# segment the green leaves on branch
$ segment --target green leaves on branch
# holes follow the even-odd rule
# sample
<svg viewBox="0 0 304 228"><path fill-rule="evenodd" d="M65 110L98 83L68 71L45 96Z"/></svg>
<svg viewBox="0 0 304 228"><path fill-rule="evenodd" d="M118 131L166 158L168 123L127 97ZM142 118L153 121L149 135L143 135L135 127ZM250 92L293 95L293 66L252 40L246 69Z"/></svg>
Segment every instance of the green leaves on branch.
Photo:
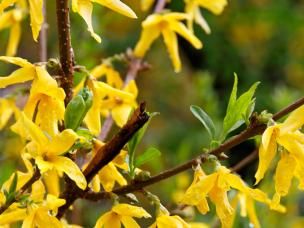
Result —
<svg viewBox="0 0 304 228"><path fill-rule="evenodd" d="M233 88L230 97L223 125L223 133L222 138L225 139L228 134L232 131L236 129L246 122L248 123L248 121L254 109L255 104L255 100L253 97L256 89L259 83L259 82L254 83L250 88L249 90L244 93L238 98L237 97L237 91L238 79L236 73L235 75Z"/></svg>
<svg viewBox="0 0 304 228"><path fill-rule="evenodd" d="M147 150L140 155L138 156L137 157L135 161L135 167L139 167L147 163L148 162L149 162L155 158L160 156L161 154L161 152L157 149L153 147L149 147Z"/></svg>
<svg viewBox="0 0 304 228"><path fill-rule="evenodd" d="M201 108L197 106L193 105L189 107L192 113L203 125L206 129L212 141L213 140L214 140L216 136L216 129L214 124L212 120L206 112Z"/></svg>
<svg viewBox="0 0 304 228"><path fill-rule="evenodd" d="M230 97L223 124L222 133L220 137L212 119L203 109L199 107L194 105L190 106L190 110L195 117L201 122L206 129L211 139L210 147L212 148L218 146L227 136L230 132L238 128L244 123L249 124L249 119L251 115L254 110L255 104L255 98L253 98L254 94L259 82L257 82L251 86L249 90L244 93L237 99L237 89L238 79L235 73L233 88Z"/></svg>
<svg viewBox="0 0 304 228"><path fill-rule="evenodd" d="M136 149L138 145L141 141L147 129L152 118L153 117L159 113L152 113L151 112L149 121L137 132L134 135L127 145L129 153L129 158L130 176L133 177L134 177L135 173L135 169L139 166L149 161L160 153L159 151L157 152L155 151L156 149L154 151L149 148L145 153L140 156L135 160L135 155ZM140 159L138 162L137 159Z"/></svg>
<svg viewBox="0 0 304 228"><path fill-rule="evenodd" d="M76 130L81 124L87 112L88 112L92 105L93 101L93 96L91 91L87 88L83 88L68 104L66 109L64 118L65 126L67 129L71 129Z"/></svg>
<svg viewBox="0 0 304 228"><path fill-rule="evenodd" d="M6 203L8 203L14 200L17 194L16 190L17 188L18 178L18 174L16 173L14 173L14 175L8 191L4 189L4 194L6 199Z"/></svg>

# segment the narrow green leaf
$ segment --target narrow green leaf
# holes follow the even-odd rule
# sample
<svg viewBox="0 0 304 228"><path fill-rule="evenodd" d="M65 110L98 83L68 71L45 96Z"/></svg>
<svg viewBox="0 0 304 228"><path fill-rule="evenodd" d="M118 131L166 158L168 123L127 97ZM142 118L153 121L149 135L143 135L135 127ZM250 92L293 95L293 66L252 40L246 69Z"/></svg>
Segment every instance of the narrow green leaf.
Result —
<svg viewBox="0 0 304 228"><path fill-rule="evenodd" d="M197 106L193 105L189 107L192 113L204 126L207 130L212 140L215 139L216 129L214 124L212 120L209 116L204 110Z"/></svg>
<svg viewBox="0 0 304 228"><path fill-rule="evenodd" d="M139 167L144 164L161 155L161 152L157 149L153 147L148 148L144 153L143 153L136 158L135 165L137 167Z"/></svg>
<svg viewBox="0 0 304 228"><path fill-rule="evenodd" d="M223 127L223 140L227 135L228 133L236 129L242 125L243 123L247 121L253 111L254 106L254 102L253 97L256 89L259 83L259 82L256 83L252 85L248 91L244 93L237 99L234 97L236 97L237 89L237 77L235 76L234 86L233 87L229 102L224 120Z"/></svg>
<svg viewBox="0 0 304 228"><path fill-rule="evenodd" d="M155 112L156 113L151 113L149 114L150 118L147 122L139 131L135 133L131 140L129 141L127 145L129 154L129 159L130 175L133 176L134 174L135 167L136 167L134 163L135 158L135 154L136 148L141 141L149 125L151 120L153 116L160 114Z"/></svg>
<svg viewBox="0 0 304 228"><path fill-rule="evenodd" d="M231 111L230 110L234 107L236 101L237 95L237 94L238 78L236 73L234 73L234 82L231 94L229 100L227 108L227 113Z"/></svg>

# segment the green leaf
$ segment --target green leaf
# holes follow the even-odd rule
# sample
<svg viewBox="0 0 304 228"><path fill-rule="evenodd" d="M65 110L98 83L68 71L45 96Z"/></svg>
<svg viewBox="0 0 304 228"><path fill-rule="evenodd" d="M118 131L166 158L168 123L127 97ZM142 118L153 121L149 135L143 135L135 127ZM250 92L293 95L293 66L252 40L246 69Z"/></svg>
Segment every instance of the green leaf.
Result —
<svg viewBox="0 0 304 228"><path fill-rule="evenodd" d="M197 106L193 105L189 107L192 113L204 126L207 130L212 140L215 139L216 129L214 124L212 120L209 116L204 110Z"/></svg>
<svg viewBox="0 0 304 228"><path fill-rule="evenodd" d="M9 194L14 193L15 192L17 187L18 177L17 173L14 173L14 176L11 184L9 190Z"/></svg>
<svg viewBox="0 0 304 228"><path fill-rule="evenodd" d="M150 116L150 117L146 124L137 132L134 135L127 145L129 153L129 159L130 175L133 176L134 174L135 168L136 168L134 164L135 154L136 149L139 143L141 142L142 138L146 131L153 116L160 114L158 113L152 113L148 115Z"/></svg>
<svg viewBox="0 0 304 228"><path fill-rule="evenodd" d="M248 120L250 116L253 111L254 105L254 101L253 97L256 89L259 83L260 82L257 82L251 86L249 90L241 95L238 99L236 99L237 89L237 82L238 80L236 75L235 74L235 79L231 95L229 101L223 125L223 139L225 139L228 134L229 133L234 130L241 126L242 124Z"/></svg>
<svg viewBox="0 0 304 228"><path fill-rule="evenodd" d="M148 148L144 153L143 153L136 158L135 165L137 167L139 167L144 164L161 155L161 152L157 149L153 147Z"/></svg>

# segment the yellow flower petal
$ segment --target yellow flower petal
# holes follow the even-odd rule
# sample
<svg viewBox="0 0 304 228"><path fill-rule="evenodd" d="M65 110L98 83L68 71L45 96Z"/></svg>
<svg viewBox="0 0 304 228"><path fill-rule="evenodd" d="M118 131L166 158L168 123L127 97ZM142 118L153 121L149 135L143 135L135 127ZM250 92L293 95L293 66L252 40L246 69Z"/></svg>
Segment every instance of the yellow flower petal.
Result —
<svg viewBox="0 0 304 228"><path fill-rule="evenodd" d="M78 137L78 136L74 131L70 129L66 129L59 134L54 137L47 147L46 150L48 150L48 153L52 155L60 155L68 151L75 142Z"/></svg>
<svg viewBox="0 0 304 228"><path fill-rule="evenodd" d="M139 42L137 44L134 50L134 55L138 57L144 57L146 53L150 48L153 42L160 36L160 32L158 28L156 27L152 27L150 28L146 28L142 30Z"/></svg>
<svg viewBox="0 0 304 228"><path fill-rule="evenodd" d="M221 14L224 8L227 4L227 0L212 0L214 1L206 0L197 0L198 4L200 4L202 7L206 8L216 15Z"/></svg>
<svg viewBox="0 0 304 228"><path fill-rule="evenodd" d="M256 180L255 184L259 183L262 178L263 180L264 175L276 154L277 148L276 139L279 133L279 129L274 126L272 127L267 128L262 137L262 142L259 149L259 162L258 169L255 175Z"/></svg>
<svg viewBox="0 0 304 228"><path fill-rule="evenodd" d="M15 3L16 2L18 1L16 0L2 0L2 2L0 4L0 15L3 11L4 10Z"/></svg>
<svg viewBox="0 0 304 228"><path fill-rule="evenodd" d="M275 176L275 187L276 193L280 195L281 196L286 196L289 190L294 173L297 164L296 161L292 155L286 152L282 152L281 154L281 158L277 166Z"/></svg>
<svg viewBox="0 0 304 228"><path fill-rule="evenodd" d="M78 12L85 21L88 27L88 31L90 32L92 37L99 43L101 43L101 39L94 31L92 24L92 16L93 6L91 2L87 0L73 0L73 10L74 12Z"/></svg>
<svg viewBox="0 0 304 228"><path fill-rule="evenodd" d="M194 13L194 17L195 21L207 34L211 34L211 30L207 22L201 13L200 9L198 8L197 8Z"/></svg>
<svg viewBox="0 0 304 228"><path fill-rule="evenodd" d="M31 21L31 25L33 37L34 40L37 41L39 34L42 25L44 20L43 13L43 0L29 0L30 17Z"/></svg>
<svg viewBox="0 0 304 228"><path fill-rule="evenodd" d="M150 9L154 2L154 0L141 0L141 9L144 11L146 11Z"/></svg>
<svg viewBox="0 0 304 228"><path fill-rule="evenodd" d="M15 71L8 76L0 78L0 88L4 88L10 85L16 84L18 83L22 83L33 79L35 74L33 68L25 67L27 68L21 68Z"/></svg>
<svg viewBox="0 0 304 228"><path fill-rule="evenodd" d="M61 199L53 195L49 194L48 193L46 200L46 205L48 209L53 211L57 211L58 208L62 206L66 203L66 200L65 199Z"/></svg>
<svg viewBox="0 0 304 228"><path fill-rule="evenodd" d="M46 71L45 67L40 66L36 66L38 67L35 67L37 78L37 80L34 80L33 84L32 85L31 94L36 94L41 93L57 99L63 101L65 97L65 94L63 89L59 87L55 79ZM47 90L45 89L46 85L48 89Z"/></svg>
<svg viewBox="0 0 304 228"><path fill-rule="evenodd" d="M12 223L18 221L22 220L26 217L27 217L26 209L16 209L10 212L4 213L0 215L0 225L4 225Z"/></svg>
<svg viewBox="0 0 304 228"><path fill-rule="evenodd" d="M57 170L58 170L65 173L70 179L74 181L79 188L84 190L87 186L87 183L85 178L83 174L79 168L73 161L68 158L59 156L55 156L51 158L51 162Z"/></svg>
<svg viewBox="0 0 304 228"><path fill-rule="evenodd" d="M199 49L203 47L202 43L201 42L191 31L187 29L185 25L179 22L174 21L170 21L170 27L171 29L179 34L187 40L197 49Z"/></svg>
<svg viewBox="0 0 304 228"><path fill-rule="evenodd" d="M167 29L164 29L162 32L167 49L172 62L174 67L175 73L180 72L181 68L181 62L179 57L178 48L177 37L175 33L171 30Z"/></svg>
<svg viewBox="0 0 304 228"><path fill-rule="evenodd" d="M121 228L120 220L120 216L116 214L111 212L107 212L98 219L95 225L95 228L109 228L107 227L116 228Z"/></svg>
<svg viewBox="0 0 304 228"><path fill-rule="evenodd" d="M24 68L27 67L33 67L33 64L32 64L25 59L23 59L19 57L12 57L4 56L0 56L0 61L2 61L16 65L17 65Z"/></svg>
<svg viewBox="0 0 304 228"><path fill-rule="evenodd" d="M56 228L62 228L62 225L60 221L54 216L49 214L47 210L43 209L38 209L35 215L35 225L38 227Z"/></svg>
<svg viewBox="0 0 304 228"><path fill-rule="evenodd" d="M300 107L291 113L281 126L281 130L283 133L288 132L295 131L299 129L303 126L304 122L304 106L302 106Z"/></svg>
<svg viewBox="0 0 304 228"><path fill-rule="evenodd" d="M57 174L56 170L49 170L48 172L44 173L43 178L45 184L49 194L51 194L58 197L60 193L59 178L58 174Z"/></svg>
<svg viewBox="0 0 304 228"><path fill-rule="evenodd" d="M136 14L134 13L132 9L125 4L119 0L110 0L112 1L106 0L92 0L92 1L100 4L108 8L121 14L131 18L137 18Z"/></svg>
<svg viewBox="0 0 304 228"><path fill-rule="evenodd" d="M9 40L6 52L7 57L8 56L14 56L16 54L18 45L20 40L21 32L21 28L20 23L16 22L11 28L10 34L9 36Z"/></svg>
<svg viewBox="0 0 304 228"><path fill-rule="evenodd" d="M223 228L225 228L229 227L230 224L232 224L233 214L233 209L230 204L228 200L227 194L227 190L221 189L217 187L215 187L210 191L209 196L211 200L216 206L216 212L218 216L221 221L222 225Z"/></svg>
<svg viewBox="0 0 304 228"><path fill-rule="evenodd" d="M127 204L117 204L119 205L115 205L112 209L112 211L124 216L128 216L132 217L143 218L141 217L147 218L151 217L151 215L147 213L144 209L140 207L134 206Z"/></svg>
<svg viewBox="0 0 304 228"><path fill-rule="evenodd" d="M112 116L116 124L120 127L122 127L127 121L131 111L132 111L132 107L128 106L130 105L122 104L112 109Z"/></svg>
<svg viewBox="0 0 304 228"><path fill-rule="evenodd" d="M189 205L197 205L202 199L204 197L208 194L215 184L219 174L215 173L214 174L208 175L204 177L198 182L195 184L190 186L190 188L188 188L182 201L182 203Z"/></svg>
<svg viewBox="0 0 304 228"><path fill-rule="evenodd" d="M113 189L115 182L118 182L119 185L122 186L127 184L127 182L123 176L121 175L112 162L109 163L109 164L99 171L98 175L101 183L106 191L109 192Z"/></svg>
<svg viewBox="0 0 304 228"><path fill-rule="evenodd" d="M128 216L121 216L121 221L124 226L124 227L129 228L140 228L140 227L134 219Z"/></svg>
<svg viewBox="0 0 304 228"><path fill-rule="evenodd" d="M45 145L47 144L48 140L46 136L43 133L40 128L36 125L22 112L20 118L15 125L12 126L11 129L18 134L20 133L22 135L24 131L27 132L29 138L30 138L35 142L39 144L40 146Z"/></svg>

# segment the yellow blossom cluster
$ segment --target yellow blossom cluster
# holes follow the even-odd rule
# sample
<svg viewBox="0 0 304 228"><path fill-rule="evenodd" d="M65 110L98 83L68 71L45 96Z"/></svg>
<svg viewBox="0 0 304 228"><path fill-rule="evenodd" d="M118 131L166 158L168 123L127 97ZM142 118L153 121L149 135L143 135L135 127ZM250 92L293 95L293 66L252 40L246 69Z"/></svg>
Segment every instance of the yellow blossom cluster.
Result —
<svg viewBox="0 0 304 228"><path fill-rule="evenodd" d="M304 134L300 131L304 123L304 105L292 112L288 118L282 123L274 123L266 129L262 136L261 144L259 150L259 164L258 169L255 175L256 183L259 183L264 177L265 173L269 168L279 149L280 159L277 166L275 176L275 190L276 192L273 198L272 207L276 208L280 201L280 198L287 195L293 178L294 176L299 182L299 189L304 190L304 180L303 176L304 170Z"/></svg>

